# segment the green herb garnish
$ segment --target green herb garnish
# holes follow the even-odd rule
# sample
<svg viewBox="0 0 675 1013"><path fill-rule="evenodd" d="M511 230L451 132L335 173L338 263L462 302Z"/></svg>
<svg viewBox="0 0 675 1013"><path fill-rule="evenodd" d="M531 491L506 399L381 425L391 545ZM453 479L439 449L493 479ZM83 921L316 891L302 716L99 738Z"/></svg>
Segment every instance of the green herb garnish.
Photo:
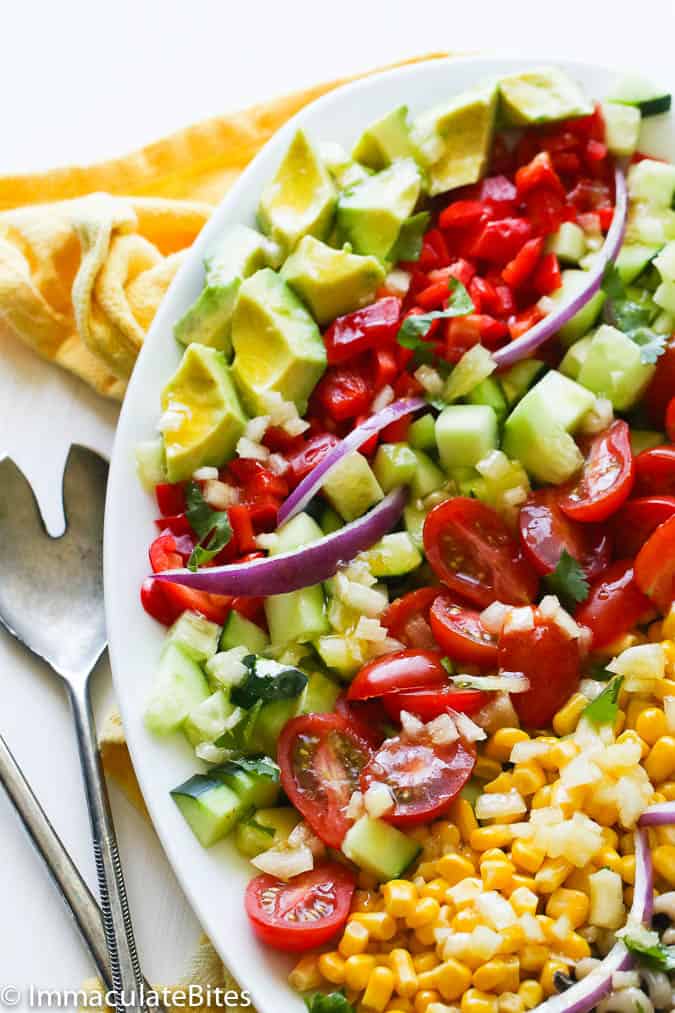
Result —
<svg viewBox="0 0 675 1013"><path fill-rule="evenodd" d="M193 571L197 570L199 566L213 559L229 542L232 536L232 531L227 511L213 511L203 497L200 486L192 481L186 489L186 517L192 528L198 536L199 542L192 551L188 563L188 568Z"/></svg>
<svg viewBox="0 0 675 1013"><path fill-rule="evenodd" d="M407 317L398 332L397 337L398 342L404 347L415 350L427 349L424 339L428 333L432 323L438 319L448 319L467 315L474 311L474 305L464 284L451 276L448 280L449 300L447 308Z"/></svg>
<svg viewBox="0 0 675 1013"><path fill-rule="evenodd" d="M655 364L665 350L666 336L658 334L649 326L652 315L652 308L649 304L636 301L628 296L625 285L614 263L608 262L603 272L602 287L608 299L615 327L631 339L640 349L640 359L643 364Z"/></svg>
<svg viewBox="0 0 675 1013"><path fill-rule="evenodd" d="M613 678L607 686L584 710L582 716L585 717L597 726L602 725L613 725L616 719L618 711L618 700L623 678L623 676Z"/></svg>
<svg viewBox="0 0 675 1013"><path fill-rule="evenodd" d="M243 657L243 664L248 668L248 673L242 682L232 688L230 698L235 705L245 708L250 708L260 701L265 703L297 697L305 688L308 682L307 676L297 668L282 665L277 662L251 655Z"/></svg>
<svg viewBox="0 0 675 1013"><path fill-rule="evenodd" d="M675 971L675 946L667 946L660 942L653 945L649 945L625 935L622 940L630 952L638 958L639 962L655 970L662 971L667 973Z"/></svg>
<svg viewBox="0 0 675 1013"><path fill-rule="evenodd" d="M545 577L545 581L550 591L566 602L580 603L588 598L590 587L589 583L578 561L567 552L564 548L555 569Z"/></svg>

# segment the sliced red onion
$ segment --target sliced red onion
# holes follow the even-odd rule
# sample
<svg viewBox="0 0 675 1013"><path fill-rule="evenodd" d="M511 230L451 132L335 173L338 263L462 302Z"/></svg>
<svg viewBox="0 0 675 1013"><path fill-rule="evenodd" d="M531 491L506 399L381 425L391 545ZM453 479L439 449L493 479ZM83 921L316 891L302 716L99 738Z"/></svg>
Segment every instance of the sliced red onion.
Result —
<svg viewBox="0 0 675 1013"><path fill-rule="evenodd" d="M619 253L625 232L628 207L628 199L625 175L618 165L615 169L615 209L611 225L595 266L588 273L589 282L586 288L569 302L550 314L519 338L492 354L500 369L530 356L551 337L583 307L600 288L605 267L608 262L615 260Z"/></svg>
<svg viewBox="0 0 675 1013"><path fill-rule="evenodd" d="M333 576L340 565L350 561L360 552L371 547L398 521L406 501L406 489L399 487L391 492L367 514L316 542L294 551L248 562L201 569L195 572L185 569L166 571L152 575L155 579L175 583L216 594L244 596L269 596L297 590L320 582Z"/></svg>
<svg viewBox="0 0 675 1013"><path fill-rule="evenodd" d="M662 826L675 824L675 802L666 802L653 805L645 810L639 820L640 827L657 826Z"/></svg>
<svg viewBox="0 0 675 1013"><path fill-rule="evenodd" d="M301 511L318 492L332 469L349 453L358 449L372 436L387 426L413 412L429 406L423 398L405 398L392 403L363 422L338 444L332 448L319 464L302 480L281 506L278 513L278 524L281 525Z"/></svg>
<svg viewBox="0 0 675 1013"><path fill-rule="evenodd" d="M553 996L534 1009L533 1013L587 1013L597 1005L599 1001L612 991L612 978L616 972L628 969L632 964L632 957L623 943L618 941L599 965L588 976L577 982L561 994ZM636 871L634 889L634 897L629 916L629 920L643 923L648 922L651 918L653 903L653 877L651 857L645 831L638 830L635 834Z"/></svg>

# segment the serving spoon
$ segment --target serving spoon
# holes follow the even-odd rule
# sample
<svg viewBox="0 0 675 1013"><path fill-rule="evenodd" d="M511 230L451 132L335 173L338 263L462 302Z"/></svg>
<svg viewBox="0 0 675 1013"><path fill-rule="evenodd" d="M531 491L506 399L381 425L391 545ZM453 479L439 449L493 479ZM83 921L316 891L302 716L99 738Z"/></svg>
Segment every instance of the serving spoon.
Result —
<svg viewBox="0 0 675 1013"><path fill-rule="evenodd" d="M102 570L102 533L108 465L99 455L81 446L71 446L62 483L66 530L59 538L47 535L34 494L26 478L10 458L0 460L0 621L12 635L47 663L66 685L73 715L89 811L105 939L117 1013L138 1013L142 1008L143 983L108 796L100 762L89 688L90 676L107 643L104 614ZM105 981L107 973L99 941L92 953ZM9 779L10 769L5 752L4 775Z"/></svg>

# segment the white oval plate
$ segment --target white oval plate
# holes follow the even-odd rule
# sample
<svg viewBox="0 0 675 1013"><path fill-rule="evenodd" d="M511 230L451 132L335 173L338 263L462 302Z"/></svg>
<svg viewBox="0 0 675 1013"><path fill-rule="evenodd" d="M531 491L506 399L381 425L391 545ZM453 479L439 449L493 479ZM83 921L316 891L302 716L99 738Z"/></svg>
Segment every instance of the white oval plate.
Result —
<svg viewBox="0 0 675 1013"><path fill-rule="evenodd" d="M208 851L198 843L169 796L170 789L188 777L198 765L180 734L166 741L152 737L142 724L144 707L164 637L164 629L144 612L139 601L139 588L148 571L148 545L157 531L152 522L157 513L152 497L142 490L135 473L134 450L139 441L156 436L160 390L179 362L180 349L171 336L174 323L197 296L203 284L202 258L207 247L230 223L255 224L255 212L262 186L270 179L294 131L301 125L315 141L338 141L349 149L364 128L371 122L400 104L407 104L414 114L488 77L554 61L565 69L595 97L603 97L622 71L576 63L535 59L466 58L435 61L398 69L345 86L307 107L277 133L233 186L198 239L160 307L135 368L120 417L109 480L105 533L105 584L108 628L114 684L134 765L153 822L175 872L202 925L228 967L251 996L260 1013L299 1013L304 1007L299 997L291 991L285 978L293 961L258 945L249 928L243 908L243 891L253 869L226 840ZM656 141L649 144L650 153L670 154L671 129L659 116Z"/></svg>

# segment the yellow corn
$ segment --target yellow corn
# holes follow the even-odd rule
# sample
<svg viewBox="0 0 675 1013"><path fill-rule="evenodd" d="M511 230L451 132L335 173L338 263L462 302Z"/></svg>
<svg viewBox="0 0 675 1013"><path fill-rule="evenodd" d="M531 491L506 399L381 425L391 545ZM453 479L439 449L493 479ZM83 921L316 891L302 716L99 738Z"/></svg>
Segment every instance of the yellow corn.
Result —
<svg viewBox="0 0 675 1013"><path fill-rule="evenodd" d="M671 845L660 845L653 850L652 857L654 868L658 876L665 880L670 886L675 887L675 846Z"/></svg>
<svg viewBox="0 0 675 1013"><path fill-rule="evenodd" d="M551 746L547 753L541 757L539 761L541 766L547 770L560 770L578 755L580 751L580 747L572 740L557 740L555 744Z"/></svg>
<svg viewBox="0 0 675 1013"><path fill-rule="evenodd" d="M604 848L594 857L594 862L599 868L606 867L617 873L621 874L621 855L613 848Z"/></svg>
<svg viewBox="0 0 675 1013"><path fill-rule="evenodd" d="M521 795L526 796L533 795L546 784L546 776L540 765L535 760L530 760L516 765L512 772L512 782L513 786Z"/></svg>
<svg viewBox="0 0 675 1013"><path fill-rule="evenodd" d="M503 824L497 824L492 826L478 827L470 834L470 844L473 849L477 851L482 852L491 848L501 848L510 844L512 840L513 836L510 826Z"/></svg>
<svg viewBox="0 0 675 1013"><path fill-rule="evenodd" d="M381 941L385 941L392 938L396 933L396 923L393 917L385 911L378 912L356 913L351 916L351 920L360 924L366 929L373 940Z"/></svg>
<svg viewBox="0 0 675 1013"><path fill-rule="evenodd" d="M652 747L644 765L647 773L651 781L656 784L669 779L675 774L675 737L668 735L660 736Z"/></svg>
<svg viewBox="0 0 675 1013"><path fill-rule="evenodd" d="M429 881L436 877L437 872L436 863L435 861L422 861L417 868L417 875L428 881Z"/></svg>
<svg viewBox="0 0 675 1013"><path fill-rule="evenodd" d="M449 959L440 965L437 970L437 988L444 1000L458 999L470 986L472 977L471 972L466 966L454 959Z"/></svg>
<svg viewBox="0 0 675 1013"><path fill-rule="evenodd" d="M512 878L511 889L514 891L520 888L526 888L534 891L536 887L535 881L533 877L519 874L515 874Z"/></svg>
<svg viewBox="0 0 675 1013"><path fill-rule="evenodd" d="M457 827L454 823L447 821L441 821L435 825L435 834L440 835L440 840L441 846L444 851L459 846L461 839L459 831Z"/></svg>
<svg viewBox="0 0 675 1013"><path fill-rule="evenodd" d="M540 975L539 982L542 988L544 995L549 996L556 994L558 991L554 982L554 977L557 971L567 975L568 973L568 966L560 960L550 959L546 961Z"/></svg>
<svg viewBox="0 0 675 1013"><path fill-rule="evenodd" d="M543 999L543 989L540 983L534 980L527 980L522 982L518 989L518 994L523 1001L526 1009L532 1009L539 1005Z"/></svg>
<svg viewBox="0 0 675 1013"><path fill-rule="evenodd" d="M407 998L400 996L395 996L389 1003L386 1008L384 1013L412 1013L414 1008L412 1002Z"/></svg>
<svg viewBox="0 0 675 1013"><path fill-rule="evenodd" d="M620 709L617 712L613 727L613 729L615 736L619 736L623 731L625 727L626 719L626 715L624 710Z"/></svg>
<svg viewBox="0 0 675 1013"><path fill-rule="evenodd" d="M351 956L346 960L344 968L344 982L347 988L357 991L362 991L367 987L370 977L376 966L377 962L375 955L363 953Z"/></svg>
<svg viewBox="0 0 675 1013"><path fill-rule="evenodd" d="M575 693L569 699L565 705L554 715L552 724L554 730L558 736L563 736L571 734L576 728L582 713L588 704L588 700L582 693Z"/></svg>
<svg viewBox="0 0 675 1013"><path fill-rule="evenodd" d="M619 850L622 855L633 854L635 849L634 844L634 835L632 832L628 832L621 835L619 842Z"/></svg>
<svg viewBox="0 0 675 1013"><path fill-rule="evenodd" d="M667 801L671 801L675 800L675 781L669 781L660 785L660 790L664 797Z"/></svg>
<svg viewBox="0 0 675 1013"><path fill-rule="evenodd" d="M440 964L439 962L437 966L426 971L417 971L418 979L418 989L423 990L437 990L437 971Z"/></svg>
<svg viewBox="0 0 675 1013"><path fill-rule="evenodd" d="M513 788L513 784L511 774L503 770L499 775L489 782L484 787L484 791L489 794L494 793L507 793Z"/></svg>
<svg viewBox="0 0 675 1013"><path fill-rule="evenodd" d="M352 903L352 912L365 912L377 910L380 903L378 895L372 891L356 890L354 896Z"/></svg>
<svg viewBox="0 0 675 1013"><path fill-rule="evenodd" d="M662 622L663 637L670 639L675 639L675 603L671 604L669 612Z"/></svg>
<svg viewBox="0 0 675 1013"><path fill-rule="evenodd" d="M439 1002L441 997L438 991L430 989L417 991L414 1001L414 1007L415 1013L426 1013L431 1004Z"/></svg>
<svg viewBox="0 0 675 1013"><path fill-rule="evenodd" d="M385 912L394 918L405 918L413 911L418 899L418 891L413 883L403 880L391 880L383 885L382 890L384 901Z"/></svg>
<svg viewBox="0 0 675 1013"><path fill-rule="evenodd" d="M556 942L557 949L564 955L568 957L575 962L591 955L591 950L588 941L577 932L571 932L565 936L563 940L558 939Z"/></svg>
<svg viewBox="0 0 675 1013"><path fill-rule="evenodd" d="M417 976L410 953L404 949L400 948L392 951L390 955L390 967L394 974L395 990L400 996L407 997L414 996L417 990Z"/></svg>
<svg viewBox="0 0 675 1013"><path fill-rule="evenodd" d="M584 811L587 792L588 790L586 786L574 786L568 787L563 785L562 782L558 782L552 786L551 800L551 804L561 809L564 815L569 818L573 816L575 812Z"/></svg>
<svg viewBox="0 0 675 1013"><path fill-rule="evenodd" d="M462 1013L498 1013L498 1002L497 997L473 988L469 988L463 995L461 1001L461 1009Z"/></svg>
<svg viewBox="0 0 675 1013"><path fill-rule="evenodd" d="M524 887L520 887L512 892L509 899L512 906L517 915L528 914L535 914L537 910L539 898L534 892Z"/></svg>
<svg viewBox="0 0 675 1013"><path fill-rule="evenodd" d="M355 955L364 953L370 941L370 937L367 928L360 923L354 920L350 920L346 926L340 943L338 948L341 954L346 958Z"/></svg>
<svg viewBox="0 0 675 1013"><path fill-rule="evenodd" d="M636 730L628 729L620 734L617 739L617 743L621 744L628 743L634 743L639 747L642 760L649 752L649 746L645 740L640 736Z"/></svg>
<svg viewBox="0 0 675 1013"><path fill-rule="evenodd" d="M429 897L434 899L440 903L444 901L448 884L445 879L438 877L426 883L425 886L420 888L420 896L424 898Z"/></svg>
<svg viewBox="0 0 675 1013"><path fill-rule="evenodd" d="M394 974L388 967L380 966L375 968L370 976L362 1001L363 1005L379 1013L383 1013L391 998L394 988Z"/></svg>
<svg viewBox="0 0 675 1013"><path fill-rule="evenodd" d="M501 943L499 950L499 954L513 954L518 952L524 943L524 931L522 927L519 923L515 923L500 930Z"/></svg>
<svg viewBox="0 0 675 1013"><path fill-rule="evenodd" d="M627 728L632 729L636 728L638 718L642 711L651 707L652 705L650 701L644 698L638 697L633 697L628 704L626 710L626 724Z"/></svg>
<svg viewBox="0 0 675 1013"><path fill-rule="evenodd" d="M316 955L307 955L301 958L289 975L289 983L293 989L299 992L305 992L319 989L323 983L323 978L319 968L318 959Z"/></svg>
<svg viewBox="0 0 675 1013"><path fill-rule="evenodd" d="M535 944L529 943L522 947L519 954L520 964L523 971L528 972L540 972L547 960L549 955L549 946L542 944Z"/></svg>
<svg viewBox="0 0 675 1013"><path fill-rule="evenodd" d="M672 679L675 674L675 646L671 641L669 650L667 653L667 661L670 671L670 677L657 680L654 685L652 691L654 696L662 701L665 697L670 697L675 696L675 681Z"/></svg>
<svg viewBox="0 0 675 1013"><path fill-rule="evenodd" d="M427 952L413 957L413 964L416 974L420 974L432 970L438 966L440 962L438 958L434 952Z"/></svg>
<svg viewBox="0 0 675 1013"><path fill-rule="evenodd" d="M473 978L473 983L476 988L485 992L496 992L513 991L517 990L520 980L520 966L518 958L514 956L493 958L474 971Z"/></svg>
<svg viewBox="0 0 675 1013"><path fill-rule="evenodd" d="M478 825L473 808L468 800L463 798L458 798L453 804L451 811L451 817L459 830L462 840L468 843L472 834L478 827Z"/></svg>
<svg viewBox="0 0 675 1013"><path fill-rule="evenodd" d="M493 758L485 755L480 755L477 759L472 775L481 780L487 781L491 781L498 776L502 772L502 768L500 762Z"/></svg>
<svg viewBox="0 0 675 1013"><path fill-rule="evenodd" d="M516 743L528 741L530 737L526 732L521 729L513 727L505 727L497 730L489 739L485 747L485 755L490 757L501 763L508 762L510 758L513 747Z"/></svg>
<svg viewBox="0 0 675 1013"><path fill-rule="evenodd" d="M508 888L511 883L515 870L514 865L507 860L489 860L481 863L480 870L482 879L486 890L504 890Z"/></svg>
<svg viewBox="0 0 675 1013"><path fill-rule="evenodd" d="M634 854L630 854L622 857L621 862L620 874L624 882L633 885L635 881L636 860Z"/></svg>
<svg viewBox="0 0 675 1013"><path fill-rule="evenodd" d="M445 880L448 885L454 885L469 876L474 876L476 871L472 862L467 858L458 854L448 854L437 860L436 865L438 874Z"/></svg>
<svg viewBox="0 0 675 1013"><path fill-rule="evenodd" d="M467 907L458 911L453 918L451 924L452 929L456 932L470 932L481 923L481 918L477 911L472 907Z"/></svg>
<svg viewBox="0 0 675 1013"><path fill-rule="evenodd" d="M418 900L414 908L406 919L406 923L410 929L418 929L437 921L440 913L440 906L437 900L431 897L425 897Z"/></svg>
<svg viewBox="0 0 675 1013"><path fill-rule="evenodd" d="M537 892L545 894L551 894L561 886L572 870L572 865L563 858L558 858L554 859L546 859L545 861L535 876L535 883Z"/></svg>
<svg viewBox="0 0 675 1013"><path fill-rule="evenodd" d="M546 914L554 919L564 916L568 918L572 928L576 929L586 922L590 904L588 896L579 890L560 888L550 895L546 907Z"/></svg>
<svg viewBox="0 0 675 1013"><path fill-rule="evenodd" d="M593 865L590 864L582 868L575 868L565 880L565 886L572 890L577 890L586 894L590 893L589 876L598 869Z"/></svg>
<svg viewBox="0 0 675 1013"><path fill-rule="evenodd" d="M653 746L660 737L667 734L668 729L664 711L656 707L647 707L639 713L635 725L635 731L649 746Z"/></svg>
<svg viewBox="0 0 675 1013"><path fill-rule="evenodd" d="M498 998L498 1005L499 1013L523 1013L525 1008L523 1000L517 993L509 992L503 992Z"/></svg>
<svg viewBox="0 0 675 1013"><path fill-rule="evenodd" d="M531 801L531 808L535 809L548 807L551 803L552 785L545 785L535 793Z"/></svg>
<svg viewBox="0 0 675 1013"><path fill-rule="evenodd" d="M345 961L338 952L333 951L319 955L318 965L321 975L328 981L335 984L343 984L345 980Z"/></svg>
<svg viewBox="0 0 675 1013"><path fill-rule="evenodd" d="M545 852L532 843L522 839L516 839L513 843L511 850L511 857L513 862L520 868L531 873L535 873L540 869L545 857Z"/></svg>
<svg viewBox="0 0 675 1013"><path fill-rule="evenodd" d="M435 938L436 922L431 922L414 930L414 936L419 942L428 947L431 947L435 945Z"/></svg>

